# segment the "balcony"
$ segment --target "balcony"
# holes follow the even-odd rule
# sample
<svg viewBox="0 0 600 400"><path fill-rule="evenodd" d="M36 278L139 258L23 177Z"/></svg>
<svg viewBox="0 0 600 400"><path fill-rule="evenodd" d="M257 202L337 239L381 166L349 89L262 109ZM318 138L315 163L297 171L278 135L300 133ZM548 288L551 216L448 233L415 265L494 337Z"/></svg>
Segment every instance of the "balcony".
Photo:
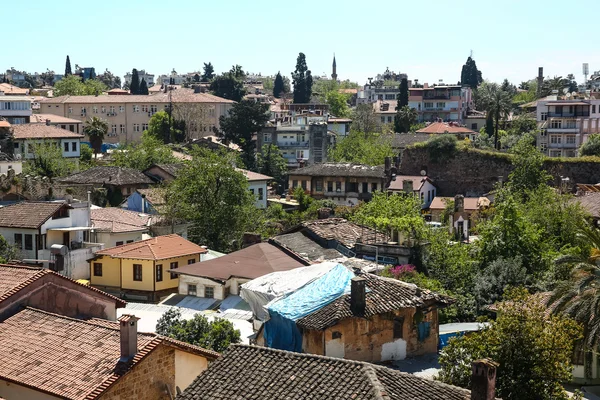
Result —
<svg viewBox="0 0 600 400"><path fill-rule="evenodd" d="M276 145L280 148L293 148L291 147L298 148L307 148L309 147L309 143L308 141L304 142L292 142L278 141Z"/></svg>
<svg viewBox="0 0 600 400"><path fill-rule="evenodd" d="M547 114L549 118L570 118L589 117L590 115L589 109L588 111L582 111L570 112L566 111L560 112L548 112L548 114Z"/></svg>
<svg viewBox="0 0 600 400"><path fill-rule="evenodd" d="M450 95L448 94L425 94L423 97L424 100L430 100L428 99L434 100L439 99L444 100L448 100L450 99Z"/></svg>
<svg viewBox="0 0 600 400"><path fill-rule="evenodd" d="M559 128L547 128L547 132L550 133L579 133L579 127L563 127Z"/></svg>

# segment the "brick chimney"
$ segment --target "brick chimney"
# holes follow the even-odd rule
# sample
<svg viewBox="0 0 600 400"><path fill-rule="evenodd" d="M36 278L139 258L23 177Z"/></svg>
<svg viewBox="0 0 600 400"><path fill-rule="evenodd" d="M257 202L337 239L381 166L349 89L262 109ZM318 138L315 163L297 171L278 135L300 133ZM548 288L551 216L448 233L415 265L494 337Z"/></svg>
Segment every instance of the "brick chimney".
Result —
<svg viewBox="0 0 600 400"><path fill-rule="evenodd" d="M471 400L495 400L496 370L499 364L489 359L481 359L473 361L472 366L472 375L471 382L472 386L471 393Z"/></svg>
<svg viewBox="0 0 600 400"><path fill-rule="evenodd" d="M351 310L353 314L358 315L363 315L365 311L366 305L366 280L365 278L357 276L351 279Z"/></svg>
<svg viewBox="0 0 600 400"><path fill-rule="evenodd" d="M133 315L125 314L118 319L120 326L120 352L121 356L119 362L126 362L132 359L137 352L137 321L140 319Z"/></svg>
<svg viewBox="0 0 600 400"><path fill-rule="evenodd" d="M318 219L326 219L330 217L331 213L331 208L324 207L319 209L318 210Z"/></svg>

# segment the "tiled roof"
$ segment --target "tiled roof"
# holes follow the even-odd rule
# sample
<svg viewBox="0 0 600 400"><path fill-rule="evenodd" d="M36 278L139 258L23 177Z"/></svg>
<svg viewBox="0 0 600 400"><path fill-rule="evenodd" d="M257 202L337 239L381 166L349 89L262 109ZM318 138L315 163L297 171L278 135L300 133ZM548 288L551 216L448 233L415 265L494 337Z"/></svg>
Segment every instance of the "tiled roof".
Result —
<svg viewBox="0 0 600 400"><path fill-rule="evenodd" d="M142 214L134 211L124 210L120 208L112 207L107 208L99 208L91 210L91 219L92 225L96 230L114 233L132 232L139 231L144 231L148 230L148 226L151 216L147 214Z"/></svg>
<svg viewBox="0 0 600 400"><path fill-rule="evenodd" d="M486 206L489 205L489 200L484 197L464 197L464 209L472 211L477 210L482 206ZM454 197L435 197L431 203L429 208L432 209L442 210L446 208L447 202L454 201Z"/></svg>
<svg viewBox="0 0 600 400"><path fill-rule="evenodd" d="M144 195L147 201L154 206L162 205L165 204L165 190L162 188L148 188L146 189L138 189L136 190L140 195Z"/></svg>
<svg viewBox="0 0 600 400"><path fill-rule="evenodd" d="M416 131L417 133L438 134L442 134L446 133L453 134L459 133L466 134L473 134L478 133L463 126L459 126L454 124L450 124L445 122L433 122L426 126L426 127Z"/></svg>
<svg viewBox="0 0 600 400"><path fill-rule="evenodd" d="M242 345L232 345L220 358L211 364L207 370L200 374L176 400L228 400L232 399L311 400L350 399L357 400L467 400L471 398L470 391L435 381L428 380L382 366L356 361L277 350L263 347Z"/></svg>
<svg viewBox="0 0 600 400"><path fill-rule="evenodd" d="M359 177L380 178L384 178L384 166L373 166L350 163L329 163L318 163L303 168L299 168L288 172L289 176L317 176L340 177Z"/></svg>
<svg viewBox="0 0 600 400"><path fill-rule="evenodd" d="M356 242L360 240L363 244L370 244L386 242L388 239L387 235L376 231L370 228L359 225L341 218L326 218L328 219L315 220L302 223L303 228L304 227L320 238L327 241L334 240L340 243L350 249L354 248Z"/></svg>
<svg viewBox="0 0 600 400"><path fill-rule="evenodd" d="M318 261L323 261L337 259L343 255L337 250L323 247L305 235L301 232L295 232L278 235L269 240L271 242L296 254L309 262Z"/></svg>
<svg viewBox="0 0 600 400"><path fill-rule="evenodd" d="M395 191L403 191L403 183L406 179L412 181L413 185L413 191L419 191L423 185L429 178L425 176L409 176L399 175L395 177L395 180L392 180L389 185L388 190Z"/></svg>
<svg viewBox="0 0 600 400"><path fill-rule="evenodd" d="M130 95L124 96L104 95L96 96L92 95L80 96L63 96L41 100L39 104L105 104L109 103L146 104L150 103L159 104L166 104L172 101L174 103L210 103L219 104L226 103L231 104L236 102L206 93L196 93L191 89L180 88L180 89L173 90L168 93L160 92L148 95ZM171 98L168 94L171 93Z"/></svg>
<svg viewBox="0 0 600 400"><path fill-rule="evenodd" d="M63 206L70 207L63 202L22 202L6 206L0 208L0 227L10 227L30 229L37 229L57 212Z"/></svg>
<svg viewBox="0 0 600 400"><path fill-rule="evenodd" d="M58 124L82 124L82 122L78 120L57 115L53 114L32 114L31 119L31 123L45 123L48 119L51 123Z"/></svg>
<svg viewBox="0 0 600 400"><path fill-rule="evenodd" d="M418 288L416 285L407 283L394 279L381 277L367 273L356 275L363 277L367 280L366 307L364 314L358 316L368 318L372 316L404 308L425 306L431 303L437 303L445 305L455 302L450 298L428 290ZM350 294L346 294L316 311L298 320L297 325L302 328L320 330L336 324L338 321L355 316L350 307Z"/></svg>
<svg viewBox="0 0 600 400"><path fill-rule="evenodd" d="M120 363L120 330L118 322L105 321L94 319L87 321L64 317L31 308L27 308L0 323L0 345L3 350L0 354L0 378L67 399L94 399L103 393L122 376L132 369L146 356L160 345L173 346L203 355L211 360L217 357L217 353L152 334L138 333L138 352L132 360L126 363Z"/></svg>
<svg viewBox="0 0 600 400"><path fill-rule="evenodd" d="M575 197L570 200L574 203L579 203L592 217L596 218L600 218L600 192L590 192L583 195Z"/></svg>
<svg viewBox="0 0 600 400"><path fill-rule="evenodd" d="M305 264L269 243L258 243L215 259L182 266L171 272L222 280L227 280L232 277L236 277L252 279L274 272L290 270L299 267L305 266Z"/></svg>
<svg viewBox="0 0 600 400"><path fill-rule="evenodd" d="M52 275L71 282L81 287L84 291L89 290L102 295L116 302L118 307L124 307L126 303L122 300L118 298L93 287L83 284L47 269L43 269L0 264L0 302L5 300L19 291L24 289L31 283L41 278L46 275Z"/></svg>
<svg viewBox="0 0 600 400"><path fill-rule="evenodd" d="M246 178L249 182L256 181L265 181L272 180L273 178L269 176L265 175L255 172L238 168L236 168L236 171L241 172Z"/></svg>
<svg viewBox="0 0 600 400"><path fill-rule="evenodd" d="M11 126L11 125L8 121L1 119L0 120L0 128L10 128Z"/></svg>
<svg viewBox="0 0 600 400"><path fill-rule="evenodd" d="M118 186L125 185L148 184L154 183L151 179L138 170L130 168L110 166L98 166L66 177L58 180L60 183L69 184L108 184Z"/></svg>
<svg viewBox="0 0 600 400"><path fill-rule="evenodd" d="M44 123L35 123L33 124L19 124L13 125L12 132L13 130L13 136L15 140L34 139L67 139L71 138L76 139L81 139L85 136L59 127L54 125L47 125Z"/></svg>
<svg viewBox="0 0 600 400"><path fill-rule="evenodd" d="M107 255L116 258L121 258L157 260L172 258L195 254L206 253L207 250L187 240L176 234L159 236L144 240L101 250L94 253L97 255Z"/></svg>
<svg viewBox="0 0 600 400"><path fill-rule="evenodd" d="M20 88L16 86L6 83L0 83L0 91L4 92L6 96L7 95L28 95L29 93L29 89Z"/></svg>
<svg viewBox="0 0 600 400"><path fill-rule="evenodd" d="M180 169L184 168L184 164L180 163L176 163L178 164L158 164L154 165L154 166L159 168L171 175L171 176L176 177Z"/></svg>
<svg viewBox="0 0 600 400"><path fill-rule="evenodd" d="M403 149L410 145L421 142L425 142L431 138L431 135L427 134L419 133L402 133L400 134L396 134L392 135L392 147L396 149Z"/></svg>

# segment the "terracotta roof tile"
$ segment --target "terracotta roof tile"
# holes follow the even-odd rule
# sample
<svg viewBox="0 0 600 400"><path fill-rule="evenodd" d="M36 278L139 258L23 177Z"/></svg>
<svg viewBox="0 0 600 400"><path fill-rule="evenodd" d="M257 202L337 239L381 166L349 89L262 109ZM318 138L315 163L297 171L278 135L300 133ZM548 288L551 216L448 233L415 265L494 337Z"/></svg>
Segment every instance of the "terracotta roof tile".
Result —
<svg viewBox="0 0 600 400"><path fill-rule="evenodd" d="M111 166L98 166L57 180L61 183L70 184L109 184L117 186L124 185L151 184L154 182L140 171L130 168L119 167Z"/></svg>
<svg viewBox="0 0 600 400"><path fill-rule="evenodd" d="M116 258L126 258L137 259L158 260L172 258L195 254L206 253L207 250L187 240L176 234L171 234L156 237L115 247L104 249L94 253L97 255L107 255Z"/></svg>
<svg viewBox="0 0 600 400"><path fill-rule="evenodd" d="M264 347L241 345L232 345L219 359L213 362L176 400L228 400L232 399L315 400L345 399L362 400L469 400L471 396L468 390L421 378L385 367L363 362L270 349Z"/></svg>
<svg viewBox="0 0 600 400"><path fill-rule="evenodd" d="M583 195L575 197L570 200L574 203L579 203L592 217L596 218L600 218L600 192L588 192Z"/></svg>
<svg viewBox="0 0 600 400"><path fill-rule="evenodd" d="M34 139L60 139L64 138L67 139L71 138L76 139L81 139L85 136L53 125L47 125L44 123L35 123L33 124L19 124L13 125L12 132L15 140Z"/></svg>
<svg viewBox="0 0 600 400"><path fill-rule="evenodd" d="M148 230L148 225L151 219L151 216L147 214L142 214L134 211L124 210L120 208L111 207L109 208L100 208L91 210L91 217L92 225L96 230L105 231L116 233L140 231L144 231Z"/></svg>
<svg viewBox="0 0 600 400"><path fill-rule="evenodd" d="M50 120L51 123L60 124L82 124L82 122L78 120L57 115L53 114L32 114L31 119L31 123L46 123L46 120Z"/></svg>
<svg viewBox="0 0 600 400"><path fill-rule="evenodd" d="M417 133L438 134L450 133L448 134L455 134L459 133L466 134L474 134L478 133L474 131L465 127L447 123L445 122L434 122L415 132Z"/></svg>
<svg viewBox="0 0 600 400"><path fill-rule="evenodd" d="M29 93L29 89L20 88L16 86L6 83L0 83L0 91L4 92L7 96L14 95L28 95Z"/></svg>
<svg viewBox="0 0 600 400"><path fill-rule="evenodd" d="M148 188L146 189L137 189L136 191L141 195L145 195L147 201L156 207L157 206L165 204L165 190L161 188Z"/></svg>
<svg viewBox="0 0 600 400"><path fill-rule="evenodd" d="M238 168L236 168L236 171L241 172L246 178L249 182L256 181L265 181L272 180L273 178L269 176L265 175L255 172Z"/></svg>
<svg viewBox="0 0 600 400"><path fill-rule="evenodd" d="M478 210L482 206L489 206L489 199L482 197L464 197L464 209L472 211ZM445 209L447 202L455 201L453 197L435 197L431 203L429 209Z"/></svg>
<svg viewBox="0 0 600 400"><path fill-rule="evenodd" d="M419 191L423 185L429 178L425 176L409 176L399 175L394 178L396 179L391 181L388 187L388 190L395 191L403 191L403 183L406 179L412 181L413 185L413 191Z"/></svg>
<svg viewBox="0 0 600 400"><path fill-rule="evenodd" d="M22 202L6 206L0 208L0 227L13 227L31 229L36 229L49 219L62 207L69 207L66 203L58 202Z"/></svg>
<svg viewBox="0 0 600 400"><path fill-rule="evenodd" d="M373 166L350 163L338 163L329 162L325 163L318 163L303 168L299 168L288 172L289 176L317 176L340 177L359 177L384 178L384 166Z"/></svg>
<svg viewBox="0 0 600 400"><path fill-rule="evenodd" d="M303 228L304 227L320 238L326 241L335 240L351 250L359 240L365 244L370 244L388 242L388 236L380 232L377 232L370 228L359 225L341 218L328 218L325 219L310 221L302 223Z"/></svg>
<svg viewBox="0 0 600 400"><path fill-rule="evenodd" d="M424 306L430 303L435 303L446 305L455 302L450 298L428 290L418 288L416 285L389 278L380 277L369 273L357 274L367 280L366 307L365 312L360 317L368 318L372 316L404 308ZM336 324L338 321L355 316L350 307L350 294L347 294L297 321L297 326L307 329L321 330Z"/></svg>
<svg viewBox="0 0 600 400"><path fill-rule="evenodd" d="M124 95L120 96L110 95L102 95L96 96L92 95L82 96L63 96L41 100L39 104L105 104L109 103L132 104L147 104L151 103L158 104L166 104L171 101L174 103L210 103L221 104L225 103L232 104L236 102L207 93L196 93L191 89L180 88L169 92L170 93L159 92L147 95Z"/></svg>

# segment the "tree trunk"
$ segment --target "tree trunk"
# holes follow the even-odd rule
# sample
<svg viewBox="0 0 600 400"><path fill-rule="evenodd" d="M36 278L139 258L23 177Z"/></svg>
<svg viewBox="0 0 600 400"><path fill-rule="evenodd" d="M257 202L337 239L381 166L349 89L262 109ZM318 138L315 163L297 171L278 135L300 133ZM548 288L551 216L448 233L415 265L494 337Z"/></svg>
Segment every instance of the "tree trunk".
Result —
<svg viewBox="0 0 600 400"><path fill-rule="evenodd" d="M498 138L499 120L499 112L496 112L495 115L495 121L494 140L494 146L497 151L498 149Z"/></svg>

